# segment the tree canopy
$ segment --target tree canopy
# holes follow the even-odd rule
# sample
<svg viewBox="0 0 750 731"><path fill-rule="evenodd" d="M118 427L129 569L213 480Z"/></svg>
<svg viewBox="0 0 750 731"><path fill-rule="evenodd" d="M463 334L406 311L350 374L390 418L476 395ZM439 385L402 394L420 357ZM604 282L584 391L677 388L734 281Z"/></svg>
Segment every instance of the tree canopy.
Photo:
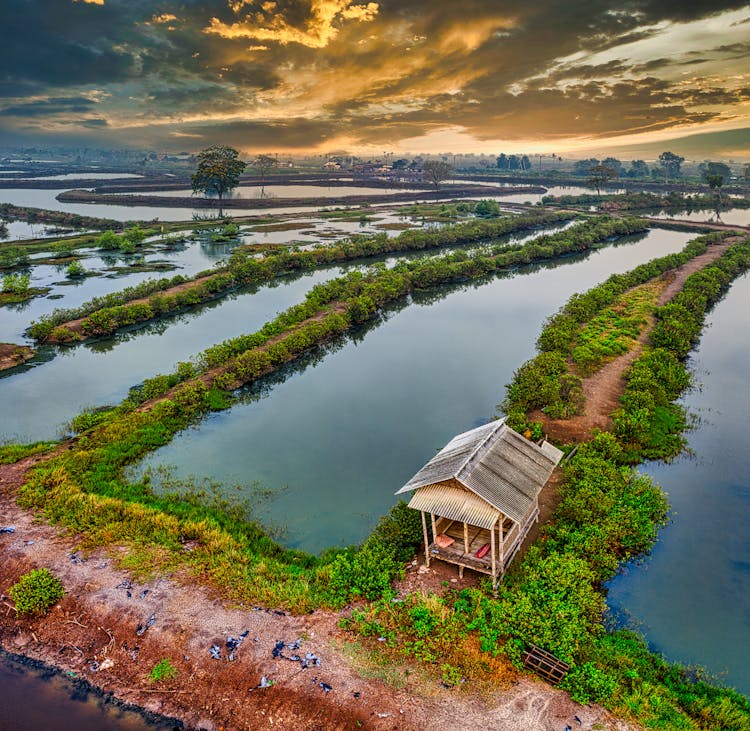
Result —
<svg viewBox="0 0 750 731"><path fill-rule="evenodd" d="M684 161L684 157L678 155L669 151L665 151L659 155L659 161L664 171L666 183L670 178L674 178L679 176L681 172L681 165Z"/></svg>
<svg viewBox="0 0 750 731"><path fill-rule="evenodd" d="M433 184L437 190L441 182L447 179L452 169L451 165L445 161L437 160L428 160L423 163L422 167L423 179Z"/></svg>
<svg viewBox="0 0 750 731"><path fill-rule="evenodd" d="M197 193L214 194L221 200L225 194L238 185L240 176L246 167L246 163L240 160L238 151L228 146L216 145L203 150L197 155L198 165L196 171L191 177L193 191Z"/></svg>

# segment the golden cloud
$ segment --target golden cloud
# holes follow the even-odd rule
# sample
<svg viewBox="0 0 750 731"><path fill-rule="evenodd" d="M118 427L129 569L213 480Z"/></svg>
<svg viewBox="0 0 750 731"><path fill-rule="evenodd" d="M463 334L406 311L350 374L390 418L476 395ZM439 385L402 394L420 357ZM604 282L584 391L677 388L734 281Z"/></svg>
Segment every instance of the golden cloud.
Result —
<svg viewBox="0 0 750 731"><path fill-rule="evenodd" d="M164 13L159 15L155 15L152 17L152 21L161 24L165 24L177 20L177 16L173 14L168 13ZM86 0L89 1L94 1L92 0Z"/></svg>
<svg viewBox="0 0 750 731"><path fill-rule="evenodd" d="M74 2L78 2L81 1L87 4L102 5L103 7L104 3L104 0L74 0Z"/></svg>
<svg viewBox="0 0 750 731"><path fill-rule="evenodd" d="M342 20L354 20L360 22L371 22L379 12L379 5L374 2L363 4L355 4L350 0L312 0L309 18L303 28L294 27L281 15L270 15L276 8L276 2L265 2L262 6L262 12L247 15L243 20L232 24L226 24L214 16L204 31L228 39L249 38L261 41L273 41L283 45L296 43L312 48L324 48L339 33L339 25ZM252 0L230 0L229 7L238 15Z"/></svg>

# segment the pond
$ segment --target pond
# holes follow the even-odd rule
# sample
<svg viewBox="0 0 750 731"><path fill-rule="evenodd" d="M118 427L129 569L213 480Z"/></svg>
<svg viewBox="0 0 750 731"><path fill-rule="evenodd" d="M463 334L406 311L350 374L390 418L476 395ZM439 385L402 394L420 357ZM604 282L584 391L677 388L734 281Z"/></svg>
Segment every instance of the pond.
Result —
<svg viewBox="0 0 750 731"><path fill-rule="evenodd" d="M4 653L0 653L0 731L69 731L74 728L78 731L166 731L176 727L166 719L148 722L144 717L132 710L125 710L102 702L101 698L79 685L73 683L71 679L47 669L31 667L27 661L22 664Z"/></svg>
<svg viewBox="0 0 750 731"><path fill-rule="evenodd" d="M671 464L651 463L644 470L668 492L675 522L663 529L650 559L644 565L631 567L609 584L609 604L616 613L632 615L653 647L675 661L700 664L745 694L750 694L750 669L747 662L750 651L750 457L747 434L747 416L750 411L750 343L747 336L747 314L750 309L750 278L746 275L737 281L710 315L699 346L690 361L698 387L689 392L681 402L701 419L696 429L688 433L689 448L695 456L682 456Z"/></svg>
<svg viewBox="0 0 750 731"><path fill-rule="evenodd" d="M723 223L733 225L750 226L750 208L729 208L721 210L718 217L715 211L711 209L701 210L682 211L638 212L633 211L634 215L642 215L667 220L685 220L697 222Z"/></svg>
<svg viewBox="0 0 750 731"><path fill-rule="evenodd" d="M35 264L33 258L29 270L32 288L50 288L49 293L16 305L11 305L0 308L0 342L20 342L30 322L58 308L74 308L93 298L134 285L148 279L174 276L178 274L188 277L210 268L219 261L228 257L236 243L214 243L204 239L168 247L153 243L144 254L143 261L146 265L162 265L169 268L162 271L141 271L129 265L138 263L135 255L122 255L114 251L106 253L91 249L81 249L81 262L87 271L102 275L70 279L65 276L66 263L57 263ZM113 273L112 268L119 269Z"/></svg>
<svg viewBox="0 0 750 731"><path fill-rule="evenodd" d="M534 354L534 344L544 320L575 292L585 290L614 272L623 272L654 257L681 249L691 235L680 232L652 231L640 239L548 265L524 268L483 282L434 290L404 309L391 308L387 320L341 342L323 357L318 352L304 364L288 368L281 378L267 380L248 390L241 402L228 411L210 415L197 428L187 430L145 460L142 466L178 465L176 476L207 476L227 484L251 485L257 479L263 487L281 491L261 515L265 522L285 528L284 544L312 551L361 541L395 500L393 493L455 434L491 419L515 368Z"/></svg>
<svg viewBox="0 0 750 731"><path fill-rule="evenodd" d="M363 268L372 264L375 259L367 259L341 267L335 266L276 280L269 286L246 288L192 310L119 333L112 337L72 346L42 347L36 357L23 366L0 374L0 439L12 439L23 442L56 438L69 420L85 408L117 403L125 397L129 388L160 372L171 372L177 363L222 340L255 331L288 307L301 301L313 286L354 268ZM434 252L413 252L412 257L427 256ZM15 326L22 326L20 319Z"/></svg>

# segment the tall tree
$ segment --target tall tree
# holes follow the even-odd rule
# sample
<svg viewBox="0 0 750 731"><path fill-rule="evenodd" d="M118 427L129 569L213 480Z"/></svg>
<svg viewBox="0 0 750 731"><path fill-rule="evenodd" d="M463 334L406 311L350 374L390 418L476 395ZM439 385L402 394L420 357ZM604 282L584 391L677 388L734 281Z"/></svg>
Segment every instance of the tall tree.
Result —
<svg viewBox="0 0 750 731"><path fill-rule="evenodd" d="M265 154L258 154L253 160L251 164L253 168L257 169L260 175L262 183L265 182L265 178L269 171L278 165L278 161L276 157Z"/></svg>
<svg viewBox="0 0 750 731"><path fill-rule="evenodd" d="M619 159L612 157L608 157L602 160L602 164L612 169L617 177L623 176L623 167L622 163Z"/></svg>
<svg viewBox="0 0 750 731"><path fill-rule="evenodd" d="M725 181L725 176L719 173L704 172L703 177L706 182L712 190L716 190L717 194L716 207L717 216L721 207L722 197L721 189Z"/></svg>
<svg viewBox="0 0 750 731"><path fill-rule="evenodd" d="M240 160L238 151L228 146L216 145L202 150L197 157L197 168L191 179L194 193L200 192L208 195L215 194L221 201L224 195L238 185L240 176L246 167L246 163Z"/></svg>
<svg viewBox="0 0 750 731"><path fill-rule="evenodd" d="M665 182L669 183L669 179L679 177L681 170L681 165L684 161L684 157L678 155L669 151L662 152L658 159L663 169L665 177Z"/></svg>
<svg viewBox="0 0 750 731"><path fill-rule="evenodd" d="M601 188L607 184L611 180L617 177L616 171L611 166L601 163L590 168L588 181L592 186L596 188L598 196L601 196Z"/></svg>
<svg viewBox="0 0 750 731"><path fill-rule="evenodd" d="M501 170L508 170L508 158L505 153L501 153L496 160L497 168Z"/></svg>
<svg viewBox="0 0 750 731"><path fill-rule="evenodd" d="M423 179L431 183L437 190L442 182L448 178L452 170L451 165L445 161L441 160L428 160L423 163L422 168Z"/></svg>
<svg viewBox="0 0 750 731"><path fill-rule="evenodd" d="M707 175L722 175L725 181L731 179L731 170L729 166L724 163L708 161L700 164L699 168L702 176L707 183Z"/></svg>
<svg viewBox="0 0 750 731"><path fill-rule="evenodd" d="M528 155L523 155L521 159L521 161L520 165L522 170L526 171L530 170L532 166L531 161Z"/></svg>
<svg viewBox="0 0 750 731"><path fill-rule="evenodd" d="M265 197L265 179L270 170L278 165L278 161L276 157L264 154L258 154L252 162L252 166L259 171L261 179L261 197Z"/></svg>

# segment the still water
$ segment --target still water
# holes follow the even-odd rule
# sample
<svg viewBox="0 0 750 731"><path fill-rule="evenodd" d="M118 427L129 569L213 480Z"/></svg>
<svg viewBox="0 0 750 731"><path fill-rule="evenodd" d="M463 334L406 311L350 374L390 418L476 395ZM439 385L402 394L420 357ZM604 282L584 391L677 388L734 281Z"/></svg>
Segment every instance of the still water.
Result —
<svg viewBox="0 0 750 731"><path fill-rule="evenodd" d="M750 477L750 452L748 448L747 416L750 411L750 343L748 339L747 314L750 309L750 278L746 275L736 282L710 315L698 349L690 359L698 386L684 397L683 404L700 418L698 427L687 435L694 456L682 456L671 464L651 463L644 470L668 492L675 522L663 529L650 559L642 566L632 567L609 584L609 605L617 612L634 616L651 644L670 659L702 665L744 693L750 694Z"/></svg>
<svg viewBox="0 0 750 731"><path fill-rule="evenodd" d="M622 272L654 257L679 250L691 236L682 232L652 231L633 242L602 249L585 258L571 258L555 264L527 268L480 283L444 288L419 298L408 308L390 310L388 319L345 341L322 358L314 356L302 367L290 367L277 384L269 380L248 391L241 403L228 411L211 415L196 428L185 431L146 460L143 466L178 465L177 476L209 476L228 485L261 482L264 487L282 490L262 515L265 521L287 528L284 543L311 551L360 541L395 500L393 492L456 433L490 420L516 367L534 354L534 343L544 320L574 292L585 290L614 272Z"/></svg>
<svg viewBox="0 0 750 731"><path fill-rule="evenodd" d="M0 731L110 731L165 731L173 729L176 725L167 721L149 723L139 714L131 710L122 710L107 704L74 684L62 675L21 665L5 654L0 654Z"/></svg>
<svg viewBox="0 0 750 731"><path fill-rule="evenodd" d="M282 311L301 300L313 286L352 269L369 267L375 259L367 259L345 265L329 267L278 279L266 286L241 289L223 298L181 314L154 321L144 326L120 332L113 337L71 346L41 348L36 357L24 366L0 374L0 438L25 442L37 439L56 438L69 420L83 409L120 402L130 387L157 373L171 372L177 363L222 340L255 331ZM433 252L413 252L408 258L427 256ZM517 240L539 236L545 231L538 231ZM393 263L393 258L385 258L386 263Z"/></svg>

